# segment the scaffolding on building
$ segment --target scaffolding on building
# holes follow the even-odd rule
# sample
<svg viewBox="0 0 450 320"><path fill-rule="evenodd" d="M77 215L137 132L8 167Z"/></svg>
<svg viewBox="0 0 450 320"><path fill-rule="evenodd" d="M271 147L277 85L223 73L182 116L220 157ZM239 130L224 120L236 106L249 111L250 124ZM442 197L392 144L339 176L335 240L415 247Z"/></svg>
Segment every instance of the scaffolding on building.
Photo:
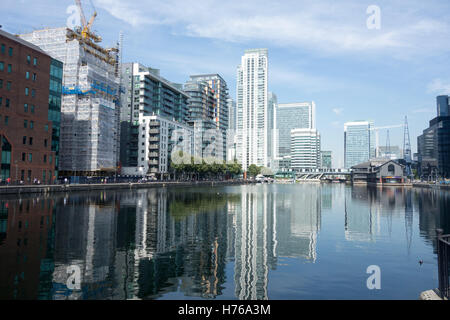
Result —
<svg viewBox="0 0 450 320"><path fill-rule="evenodd" d="M108 49L102 48L88 37L84 38L79 30L73 30L65 27L40 30L27 34L21 35L20 37L40 47L54 58L64 63L61 113L60 162L60 175L91 175L103 172L114 172L118 164L119 132L119 119L120 109L119 92L120 80L118 76L119 51L118 47Z"/></svg>

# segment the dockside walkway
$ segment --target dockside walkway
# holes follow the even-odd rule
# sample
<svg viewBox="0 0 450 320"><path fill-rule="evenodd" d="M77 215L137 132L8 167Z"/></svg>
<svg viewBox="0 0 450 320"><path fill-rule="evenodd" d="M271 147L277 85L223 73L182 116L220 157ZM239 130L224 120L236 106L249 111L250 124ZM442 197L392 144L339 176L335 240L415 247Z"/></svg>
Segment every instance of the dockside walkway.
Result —
<svg viewBox="0 0 450 320"><path fill-rule="evenodd" d="M206 186L229 185L249 184L254 183L253 181L243 180L227 180L223 181L156 181L141 183L116 183L94 184L69 184L47 185L18 185L0 186L0 195L10 194L11 195L37 193L42 194L62 192L89 191L105 190L136 189L156 188L172 186Z"/></svg>

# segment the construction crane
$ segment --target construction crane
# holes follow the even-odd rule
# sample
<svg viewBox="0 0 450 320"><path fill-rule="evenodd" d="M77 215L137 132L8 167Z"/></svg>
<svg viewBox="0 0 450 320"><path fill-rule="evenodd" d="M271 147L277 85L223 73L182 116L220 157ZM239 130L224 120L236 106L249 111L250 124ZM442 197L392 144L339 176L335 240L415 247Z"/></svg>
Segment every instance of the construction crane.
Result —
<svg viewBox="0 0 450 320"><path fill-rule="evenodd" d="M91 2L91 6L94 8L94 12L88 23L87 21L82 7L81 0L75 0L75 2L79 9L82 26L81 27L81 35L83 40L91 39L95 42L97 43L102 41L101 37L92 32L91 29L95 19L97 17L97 13L94 6L93 5L92 0L89 2Z"/></svg>
<svg viewBox="0 0 450 320"><path fill-rule="evenodd" d="M399 124L397 125L386 126L380 127L374 127L369 130L371 130L375 131L376 142L375 145L376 149L376 153L378 153L379 143L379 130L385 129L389 129L405 127L404 126L403 124ZM378 154L377 155L378 157Z"/></svg>

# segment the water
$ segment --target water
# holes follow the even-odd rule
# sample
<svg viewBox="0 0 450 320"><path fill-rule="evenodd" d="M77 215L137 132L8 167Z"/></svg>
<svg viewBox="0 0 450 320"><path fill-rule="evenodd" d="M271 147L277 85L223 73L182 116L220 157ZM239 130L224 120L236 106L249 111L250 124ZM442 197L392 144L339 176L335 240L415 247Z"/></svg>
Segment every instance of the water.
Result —
<svg viewBox="0 0 450 320"><path fill-rule="evenodd" d="M418 299L420 292L438 287L435 229L440 227L450 234L450 192L425 189L351 187L339 184L298 184L294 185L257 185L183 188L177 187L128 191L60 194L47 197L24 196L20 199L0 197L0 299ZM366 271L369 265L378 265L381 271L381 290L368 290L366 282L369 275Z"/></svg>

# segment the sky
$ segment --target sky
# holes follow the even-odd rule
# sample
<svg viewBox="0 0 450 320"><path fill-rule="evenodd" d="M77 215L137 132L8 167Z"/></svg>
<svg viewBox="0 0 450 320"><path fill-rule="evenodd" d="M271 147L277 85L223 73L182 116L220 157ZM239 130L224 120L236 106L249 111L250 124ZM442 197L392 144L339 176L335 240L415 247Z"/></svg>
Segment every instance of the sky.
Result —
<svg viewBox="0 0 450 320"><path fill-rule="evenodd" d="M450 19L450 2L446 0L369 0L334 1L330 0L291 0L277 1L255 0L167 0L163 1L149 0L130 1L118 0L81 0L88 20L95 8L98 14L92 29L102 36L104 46L116 45L121 31L124 35L123 49L124 62L139 62L150 67L160 69L163 77L173 82L185 83L191 74L218 73L227 81L232 98L236 99L236 69L246 48L267 48L269 52L269 90L277 95L279 103L314 101L316 105L316 122L322 138L322 150L333 150L333 167L343 167L343 150L344 122L358 120L373 120L376 127L402 124L407 115L413 154L417 149L417 138L436 114L436 95L450 93ZM73 0L1 0L0 23L4 32L24 33L45 27L60 27L73 23ZM403 146L403 128L394 128L389 131L391 145ZM385 144L387 132L383 128L379 133L380 146Z"/></svg>

